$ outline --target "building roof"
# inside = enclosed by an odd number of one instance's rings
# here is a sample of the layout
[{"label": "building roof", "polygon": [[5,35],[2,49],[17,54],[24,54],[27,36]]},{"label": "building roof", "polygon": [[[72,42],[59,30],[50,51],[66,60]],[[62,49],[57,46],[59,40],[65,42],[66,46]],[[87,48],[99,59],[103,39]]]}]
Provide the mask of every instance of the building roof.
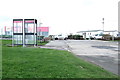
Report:
[{"label": "building roof", "polygon": [[102,30],[88,30],[86,31],[79,31],[76,33],[87,32],[93,32],[104,31]]},{"label": "building roof", "polygon": [[[89,32],[95,32],[102,31],[104,30],[88,30],[86,31],[78,31],[77,33]],[[103,31],[105,32],[119,32],[116,30],[108,30],[110,31]]]},{"label": "building roof", "polygon": [[116,30],[111,30],[109,31],[103,31],[106,32],[119,32]]}]

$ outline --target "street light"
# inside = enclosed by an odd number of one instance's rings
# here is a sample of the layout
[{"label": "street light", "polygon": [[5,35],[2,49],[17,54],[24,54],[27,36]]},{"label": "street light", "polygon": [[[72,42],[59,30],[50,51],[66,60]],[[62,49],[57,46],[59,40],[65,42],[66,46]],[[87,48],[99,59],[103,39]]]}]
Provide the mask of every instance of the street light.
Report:
[{"label": "street light", "polygon": [[[42,23],[39,23],[39,27],[41,27],[41,24],[44,24]],[[40,29],[39,36],[41,35],[41,31]]]},{"label": "street light", "polygon": [[39,27],[42,26],[40,25],[44,23],[39,23]]},{"label": "street light", "polygon": [[103,27],[103,33],[104,31],[104,18],[102,18],[103,22],[102,21]]}]

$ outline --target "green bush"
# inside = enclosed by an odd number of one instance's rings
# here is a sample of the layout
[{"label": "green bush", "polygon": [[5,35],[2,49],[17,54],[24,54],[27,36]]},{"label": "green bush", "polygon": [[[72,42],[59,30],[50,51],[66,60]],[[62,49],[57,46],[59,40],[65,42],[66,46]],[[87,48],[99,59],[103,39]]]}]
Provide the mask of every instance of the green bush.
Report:
[{"label": "green bush", "polygon": [[115,37],[114,39],[116,40],[120,40],[120,37]]},{"label": "green bush", "polygon": [[68,35],[68,39],[80,40],[83,40],[83,36],[81,35]]},{"label": "green bush", "polygon": [[42,40],[44,40],[44,42],[48,42],[52,39],[50,37],[46,37]]},{"label": "green bush", "polygon": [[45,37],[43,36],[38,36],[37,39],[39,40],[41,40]]},{"label": "green bush", "polygon": [[68,35],[68,39],[73,39],[73,35]]},{"label": "green bush", "polygon": [[0,35],[1,38],[12,38],[12,35]]},{"label": "green bush", "polygon": [[109,34],[103,34],[102,39],[103,40],[112,40],[112,36]]}]

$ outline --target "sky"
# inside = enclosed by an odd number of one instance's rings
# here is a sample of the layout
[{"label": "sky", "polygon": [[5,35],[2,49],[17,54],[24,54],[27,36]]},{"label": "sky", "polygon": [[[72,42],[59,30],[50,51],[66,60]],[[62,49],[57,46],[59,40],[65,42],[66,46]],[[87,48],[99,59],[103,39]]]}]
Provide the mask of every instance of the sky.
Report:
[{"label": "sky", "polygon": [[120,0],[2,0],[0,3],[0,27],[8,26],[12,26],[12,20],[15,19],[37,19],[38,21],[38,26],[40,22],[41,24],[42,22],[41,26],[44,27],[49,27],[50,29],[49,35],[58,34],[66,34],[75,33],[79,31],[90,30],[94,30],[103,29],[102,20],[103,17],[105,22],[104,26],[104,30],[118,30],[118,3]]}]

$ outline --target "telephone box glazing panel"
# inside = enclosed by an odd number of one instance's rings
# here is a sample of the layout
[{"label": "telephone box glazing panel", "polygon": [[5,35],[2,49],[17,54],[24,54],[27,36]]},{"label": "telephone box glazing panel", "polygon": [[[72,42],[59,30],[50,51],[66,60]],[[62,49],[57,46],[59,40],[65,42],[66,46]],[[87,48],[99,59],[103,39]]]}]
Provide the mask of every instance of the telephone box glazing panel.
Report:
[{"label": "telephone box glazing panel", "polygon": [[23,22],[22,24],[23,21],[13,21],[14,29],[13,28],[15,34],[16,33],[22,33]]},{"label": "telephone box glazing panel", "polygon": [[22,35],[14,35],[14,44],[23,44],[22,39],[23,39]]},{"label": "telephone box glazing panel", "polygon": [[25,35],[25,44],[35,44],[36,42],[36,36],[32,35]]}]

